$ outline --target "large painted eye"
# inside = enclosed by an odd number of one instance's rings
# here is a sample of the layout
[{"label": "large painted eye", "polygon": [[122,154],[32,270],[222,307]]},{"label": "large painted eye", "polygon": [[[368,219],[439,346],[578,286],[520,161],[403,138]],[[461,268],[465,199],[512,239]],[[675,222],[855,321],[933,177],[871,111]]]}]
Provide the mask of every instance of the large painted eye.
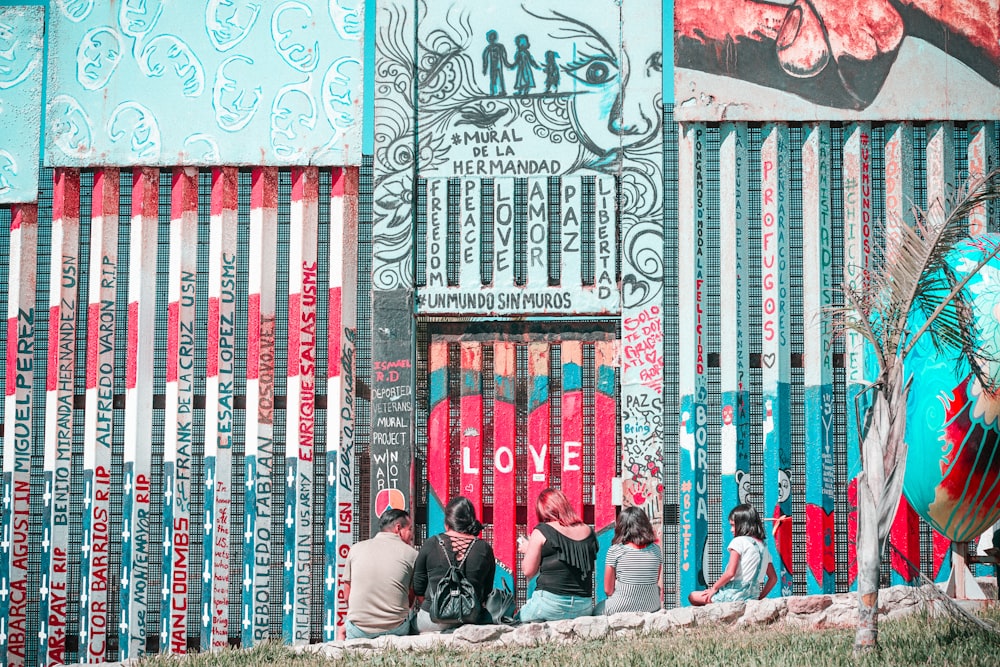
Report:
[{"label": "large painted eye", "polygon": [[595,56],[579,60],[566,66],[566,70],[569,75],[585,84],[592,86],[597,86],[605,84],[617,76],[618,68],[614,60],[606,56]]}]

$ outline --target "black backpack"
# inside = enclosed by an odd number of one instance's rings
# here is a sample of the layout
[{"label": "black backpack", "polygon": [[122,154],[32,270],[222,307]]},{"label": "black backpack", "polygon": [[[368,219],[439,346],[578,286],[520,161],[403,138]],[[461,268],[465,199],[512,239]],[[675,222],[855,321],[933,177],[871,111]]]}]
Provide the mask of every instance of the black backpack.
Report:
[{"label": "black backpack", "polygon": [[473,585],[467,578],[462,568],[476,540],[469,544],[461,561],[456,563],[452,558],[439,536],[438,542],[449,564],[448,570],[435,587],[430,598],[429,615],[434,623],[476,623],[480,615],[481,605]]}]

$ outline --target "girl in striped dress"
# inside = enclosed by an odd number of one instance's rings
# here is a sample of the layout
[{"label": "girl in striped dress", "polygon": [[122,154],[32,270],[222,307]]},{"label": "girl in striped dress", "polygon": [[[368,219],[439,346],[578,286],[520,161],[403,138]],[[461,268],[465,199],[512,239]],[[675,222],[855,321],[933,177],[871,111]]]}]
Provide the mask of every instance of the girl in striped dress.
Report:
[{"label": "girl in striped dress", "polygon": [[623,612],[652,612],[661,609],[662,591],[662,552],[656,541],[656,535],[647,514],[639,507],[626,507],[617,517],[612,544],[608,551],[605,565],[604,588],[608,598],[603,604],[603,613],[612,614]]}]

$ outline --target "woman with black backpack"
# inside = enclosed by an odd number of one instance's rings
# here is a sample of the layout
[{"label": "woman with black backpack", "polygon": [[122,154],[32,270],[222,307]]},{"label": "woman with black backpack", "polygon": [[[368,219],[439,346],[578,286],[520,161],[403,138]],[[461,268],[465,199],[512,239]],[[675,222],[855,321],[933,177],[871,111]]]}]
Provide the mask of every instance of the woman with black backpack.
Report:
[{"label": "woman with black backpack", "polygon": [[477,520],[472,502],[464,496],[456,496],[449,501],[445,508],[445,532],[428,538],[422,545],[414,565],[413,588],[416,597],[423,598],[415,620],[416,630],[421,633],[451,629],[466,623],[491,621],[482,604],[492,590],[496,566],[495,556],[491,544],[478,538],[484,526]]}]

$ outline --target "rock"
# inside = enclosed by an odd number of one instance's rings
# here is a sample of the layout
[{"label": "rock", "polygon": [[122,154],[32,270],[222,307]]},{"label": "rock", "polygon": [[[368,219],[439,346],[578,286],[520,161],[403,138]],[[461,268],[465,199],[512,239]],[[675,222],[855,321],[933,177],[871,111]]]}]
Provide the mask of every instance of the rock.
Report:
[{"label": "rock", "polygon": [[556,635],[545,623],[531,623],[515,628],[513,632],[506,634],[501,637],[503,643],[510,643],[522,646],[535,646],[545,642]]},{"label": "rock", "polygon": [[490,625],[463,625],[455,630],[450,636],[455,641],[464,641],[473,644],[478,644],[498,639],[501,635],[511,631],[511,629],[504,626]]},{"label": "rock", "polygon": [[695,621],[697,625],[717,623],[722,624],[730,624],[736,621],[744,615],[746,606],[745,602],[740,601],[738,602],[729,602],[712,604],[699,608],[695,608]]},{"label": "rock", "polygon": [[787,610],[786,598],[766,598],[763,600],[752,600],[747,602],[745,612],[743,616],[737,623],[741,625],[752,624],[769,624],[775,622],[780,619],[786,614]]},{"label": "rock", "polygon": [[340,659],[344,654],[344,650],[341,646],[337,646],[330,644],[323,644],[318,652],[318,654],[328,659]]},{"label": "rock", "polygon": [[624,612],[608,616],[609,628],[613,631],[617,631],[627,629],[640,629],[644,624],[647,614],[643,614],[632,612]]},{"label": "rock", "polygon": [[610,627],[606,616],[598,616],[580,617],[573,620],[573,629],[576,635],[585,639],[597,639],[605,637],[610,632]]},{"label": "rock", "polygon": [[791,597],[787,598],[787,608],[789,614],[802,615],[808,615],[813,614],[827,608],[832,604],[832,598],[828,595],[814,595],[802,597]]},{"label": "rock", "polygon": [[551,621],[547,623],[549,628],[556,633],[563,636],[571,636],[575,633],[574,626],[576,619],[563,619],[555,621]]}]

